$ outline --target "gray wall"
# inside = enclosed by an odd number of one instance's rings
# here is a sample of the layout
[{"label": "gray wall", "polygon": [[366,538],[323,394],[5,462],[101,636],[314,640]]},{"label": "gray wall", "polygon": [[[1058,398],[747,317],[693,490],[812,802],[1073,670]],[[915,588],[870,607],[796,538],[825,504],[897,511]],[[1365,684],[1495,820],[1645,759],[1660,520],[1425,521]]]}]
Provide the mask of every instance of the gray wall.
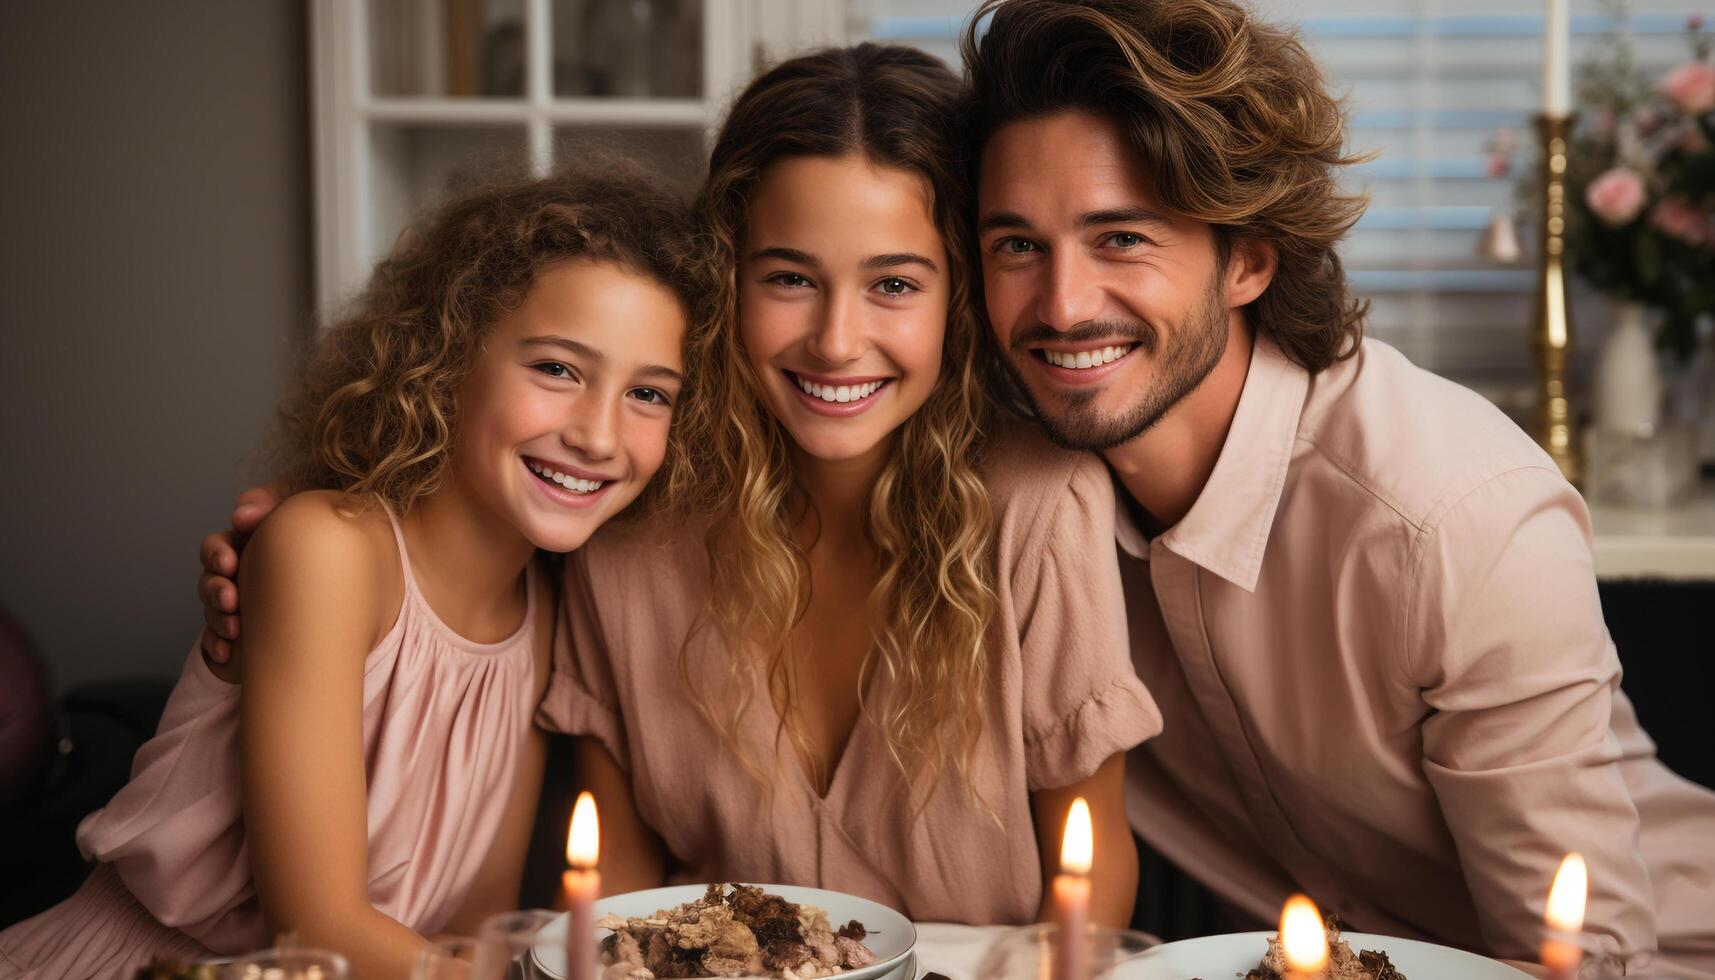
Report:
[{"label": "gray wall", "polygon": [[312,300],[306,32],[304,7],[291,0],[8,0],[0,4],[0,603],[35,637],[59,691],[83,682],[129,675],[175,675],[200,626],[193,581],[199,537],[225,523],[232,497],[255,473],[293,345],[306,335]]}]

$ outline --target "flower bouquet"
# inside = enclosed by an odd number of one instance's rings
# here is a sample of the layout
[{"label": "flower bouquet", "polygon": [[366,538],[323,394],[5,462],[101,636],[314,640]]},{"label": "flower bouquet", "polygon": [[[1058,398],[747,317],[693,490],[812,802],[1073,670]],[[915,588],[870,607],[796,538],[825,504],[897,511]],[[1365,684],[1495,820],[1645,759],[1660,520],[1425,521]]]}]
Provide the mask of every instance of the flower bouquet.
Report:
[{"label": "flower bouquet", "polygon": [[1656,344],[1687,361],[1696,347],[1698,317],[1715,311],[1715,67],[1701,17],[1694,16],[1686,23],[1691,58],[1653,83],[1635,68],[1629,43],[1623,32],[1582,69],[1579,94],[1583,112],[1568,155],[1567,255],[1571,269],[1603,294],[1657,310],[1661,317]]}]

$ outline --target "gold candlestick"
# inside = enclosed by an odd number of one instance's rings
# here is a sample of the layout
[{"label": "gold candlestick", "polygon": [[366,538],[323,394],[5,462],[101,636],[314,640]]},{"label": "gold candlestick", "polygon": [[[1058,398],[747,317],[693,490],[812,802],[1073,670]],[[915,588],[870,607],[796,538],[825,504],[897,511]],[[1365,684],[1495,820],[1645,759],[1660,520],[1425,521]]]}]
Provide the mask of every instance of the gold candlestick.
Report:
[{"label": "gold candlestick", "polygon": [[1568,143],[1574,115],[1538,115],[1535,120],[1543,151],[1543,219],[1541,223],[1539,270],[1532,334],[1539,373],[1538,403],[1533,435],[1554,460],[1568,481],[1578,484],[1582,478],[1582,458],[1566,378],[1571,342],[1571,329],[1563,259],[1566,225],[1565,183]]}]

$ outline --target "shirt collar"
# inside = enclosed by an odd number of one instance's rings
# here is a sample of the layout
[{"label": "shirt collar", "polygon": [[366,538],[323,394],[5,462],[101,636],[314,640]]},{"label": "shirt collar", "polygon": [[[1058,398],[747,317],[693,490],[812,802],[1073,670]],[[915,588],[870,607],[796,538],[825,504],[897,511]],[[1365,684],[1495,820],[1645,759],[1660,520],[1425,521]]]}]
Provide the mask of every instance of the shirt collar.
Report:
[{"label": "shirt collar", "polygon": [[[1187,515],[1158,537],[1163,547],[1249,592],[1256,588],[1267,543],[1292,456],[1309,381],[1308,371],[1288,360],[1273,340],[1262,334],[1256,340],[1236,414],[1210,477]],[[1116,541],[1121,549],[1139,559],[1147,557],[1152,543],[1132,518],[1123,499],[1125,488],[1116,481]]]}]

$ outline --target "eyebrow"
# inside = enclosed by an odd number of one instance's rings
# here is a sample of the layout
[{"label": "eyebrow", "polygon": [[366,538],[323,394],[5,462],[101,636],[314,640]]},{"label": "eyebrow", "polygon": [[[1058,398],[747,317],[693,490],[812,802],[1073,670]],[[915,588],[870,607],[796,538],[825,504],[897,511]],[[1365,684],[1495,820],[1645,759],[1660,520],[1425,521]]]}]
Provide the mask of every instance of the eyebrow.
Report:
[{"label": "eyebrow", "polygon": [[809,266],[819,266],[821,263],[819,258],[813,254],[797,249],[780,246],[776,246],[757,250],[751,253],[749,258],[753,260],[772,258]]},{"label": "eyebrow", "polygon": [[914,253],[905,252],[883,254],[870,257],[863,262],[863,267],[867,269],[882,269],[914,264],[924,266],[931,272],[939,271],[936,263],[927,257]]},{"label": "eyebrow", "polygon": [[[1161,225],[1169,225],[1169,220],[1161,213],[1137,206],[1126,206],[1088,212],[1079,216],[1078,223],[1081,227],[1092,227],[1111,224],[1138,223]],[[979,234],[998,229],[1028,229],[1033,226],[1023,216],[1014,212],[1001,211],[988,214],[980,219],[977,229]]]},{"label": "eyebrow", "polygon": [[[575,340],[555,335],[543,335],[524,339],[523,344],[537,344],[558,347],[583,358],[598,363],[605,363],[607,358],[601,351]],[[663,365],[649,365],[637,370],[639,376],[668,380],[682,384],[685,379],[680,372]]]},{"label": "eyebrow", "polygon": [[1112,224],[1137,223],[1164,225],[1171,223],[1161,213],[1137,206],[1127,206],[1088,212],[1080,216],[1079,224],[1084,227],[1088,227]]},{"label": "eyebrow", "polygon": [[1027,229],[1031,227],[1029,222],[1016,212],[992,212],[981,217],[976,230],[981,234],[996,229]]}]

